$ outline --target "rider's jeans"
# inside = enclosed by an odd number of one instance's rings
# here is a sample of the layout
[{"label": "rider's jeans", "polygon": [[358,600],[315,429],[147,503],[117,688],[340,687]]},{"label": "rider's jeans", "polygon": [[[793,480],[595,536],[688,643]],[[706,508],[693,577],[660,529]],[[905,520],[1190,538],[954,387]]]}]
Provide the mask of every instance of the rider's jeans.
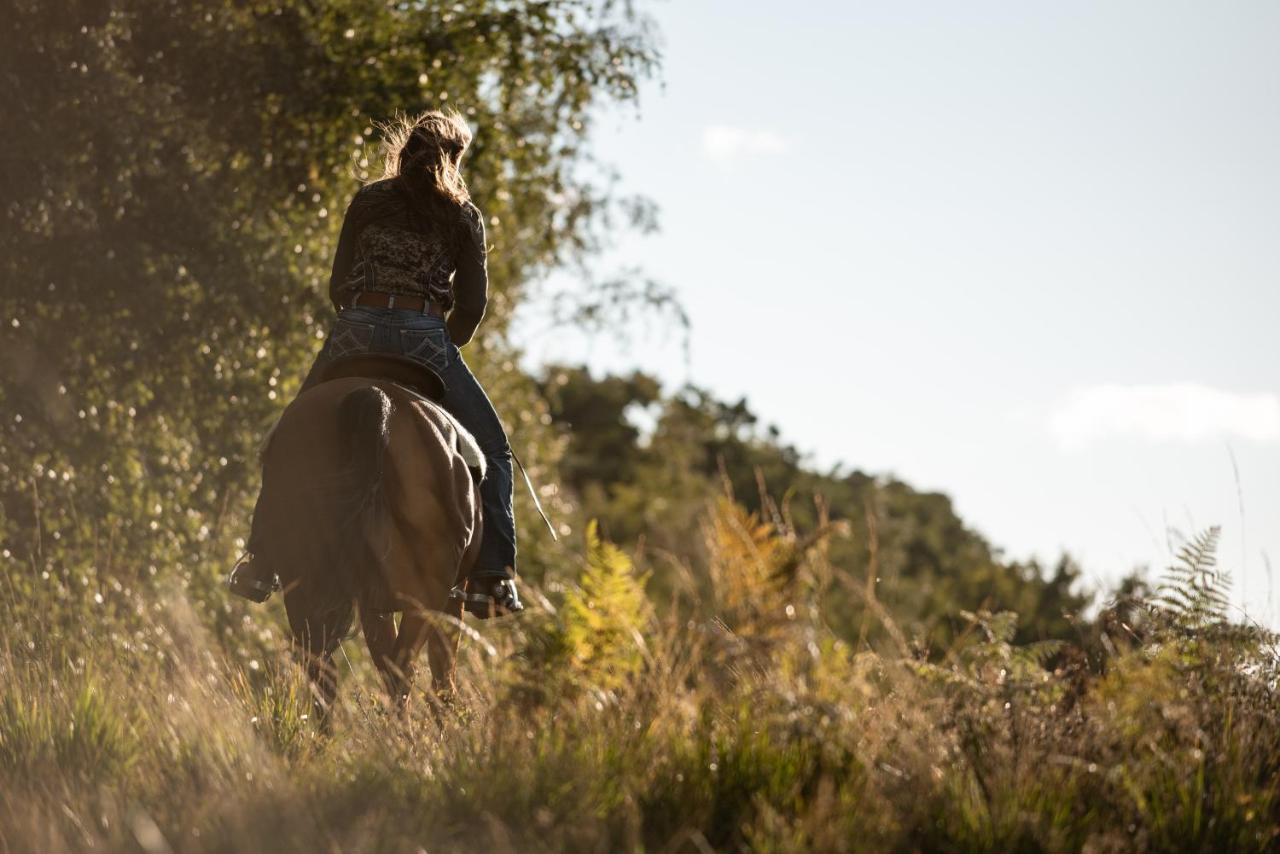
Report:
[{"label": "rider's jeans", "polygon": [[484,519],[480,553],[470,577],[512,577],[515,565],[516,539],[513,509],[513,480],[512,457],[508,439],[496,411],[449,336],[443,319],[413,311],[371,307],[354,307],[341,311],[303,385],[304,390],[312,386],[322,366],[334,359],[353,354],[378,353],[407,356],[435,370],[443,379],[447,389],[441,405],[474,435],[487,461],[487,471],[480,488]]}]

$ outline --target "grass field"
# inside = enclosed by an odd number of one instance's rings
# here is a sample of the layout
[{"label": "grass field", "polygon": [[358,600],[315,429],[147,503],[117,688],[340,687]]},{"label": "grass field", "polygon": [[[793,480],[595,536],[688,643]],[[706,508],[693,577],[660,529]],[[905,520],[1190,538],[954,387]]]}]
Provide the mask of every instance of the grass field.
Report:
[{"label": "grass field", "polygon": [[875,621],[876,644],[832,636],[816,615],[827,567],[821,541],[805,545],[722,502],[706,519],[709,576],[716,592],[706,603],[650,601],[627,556],[597,541],[583,558],[577,583],[529,592],[531,612],[465,636],[459,666],[460,698],[440,715],[421,692],[403,721],[386,708],[359,638],[343,644],[340,701],[332,737],[318,735],[306,686],[290,659],[277,601],[257,610],[225,599],[207,574],[140,581],[63,568],[39,569],[10,559],[0,597],[0,846],[14,851],[423,850],[958,850],[1273,850],[1280,842],[1280,714],[1274,647],[1264,633],[1221,622],[1211,534],[1190,543],[1163,599],[1098,615],[1095,647],[1011,645],[1015,614],[972,614],[972,632],[951,650],[924,654],[882,614]]}]

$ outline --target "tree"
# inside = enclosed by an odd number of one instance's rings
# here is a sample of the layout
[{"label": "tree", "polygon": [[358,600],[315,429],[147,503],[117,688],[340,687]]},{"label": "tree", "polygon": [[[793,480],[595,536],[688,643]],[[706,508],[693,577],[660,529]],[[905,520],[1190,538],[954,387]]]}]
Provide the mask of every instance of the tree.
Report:
[{"label": "tree", "polygon": [[492,387],[535,467],[553,452],[540,434],[537,394],[512,365],[502,328],[531,277],[591,250],[611,203],[608,185],[586,178],[584,145],[591,107],[602,99],[629,100],[657,60],[648,24],[626,3],[573,0],[386,3],[382,0],[189,0],[16,0],[0,36],[0,100],[8,120],[0,182],[6,193],[0,253],[4,380],[0,382],[0,503],[9,558],[40,567],[60,557],[108,567],[167,567],[228,558],[256,480],[256,445],[300,381],[330,311],[324,295],[333,244],[346,201],[362,179],[377,175],[374,121],[403,110],[456,105],[477,128],[467,175],[487,218],[494,297],[487,337],[468,356]]}]

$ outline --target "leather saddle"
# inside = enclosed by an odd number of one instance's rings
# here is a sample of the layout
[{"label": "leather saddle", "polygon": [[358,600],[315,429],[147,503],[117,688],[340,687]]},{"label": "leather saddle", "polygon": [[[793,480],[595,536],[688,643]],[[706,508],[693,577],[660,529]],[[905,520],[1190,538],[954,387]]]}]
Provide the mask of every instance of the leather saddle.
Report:
[{"label": "leather saddle", "polygon": [[356,354],[337,358],[324,368],[320,377],[321,382],[338,379],[355,377],[389,381],[404,387],[436,403],[442,402],[447,387],[438,373],[426,365],[404,356],[381,354]]}]

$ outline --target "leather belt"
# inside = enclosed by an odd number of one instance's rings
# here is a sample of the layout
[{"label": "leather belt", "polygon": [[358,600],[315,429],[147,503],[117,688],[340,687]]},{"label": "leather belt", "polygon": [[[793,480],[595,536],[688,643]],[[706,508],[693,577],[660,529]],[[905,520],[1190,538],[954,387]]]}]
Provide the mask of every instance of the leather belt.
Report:
[{"label": "leather belt", "polygon": [[406,295],[392,294],[381,292],[360,291],[354,295],[348,307],[374,307],[413,311],[442,318],[446,317],[443,304],[421,297]]}]

